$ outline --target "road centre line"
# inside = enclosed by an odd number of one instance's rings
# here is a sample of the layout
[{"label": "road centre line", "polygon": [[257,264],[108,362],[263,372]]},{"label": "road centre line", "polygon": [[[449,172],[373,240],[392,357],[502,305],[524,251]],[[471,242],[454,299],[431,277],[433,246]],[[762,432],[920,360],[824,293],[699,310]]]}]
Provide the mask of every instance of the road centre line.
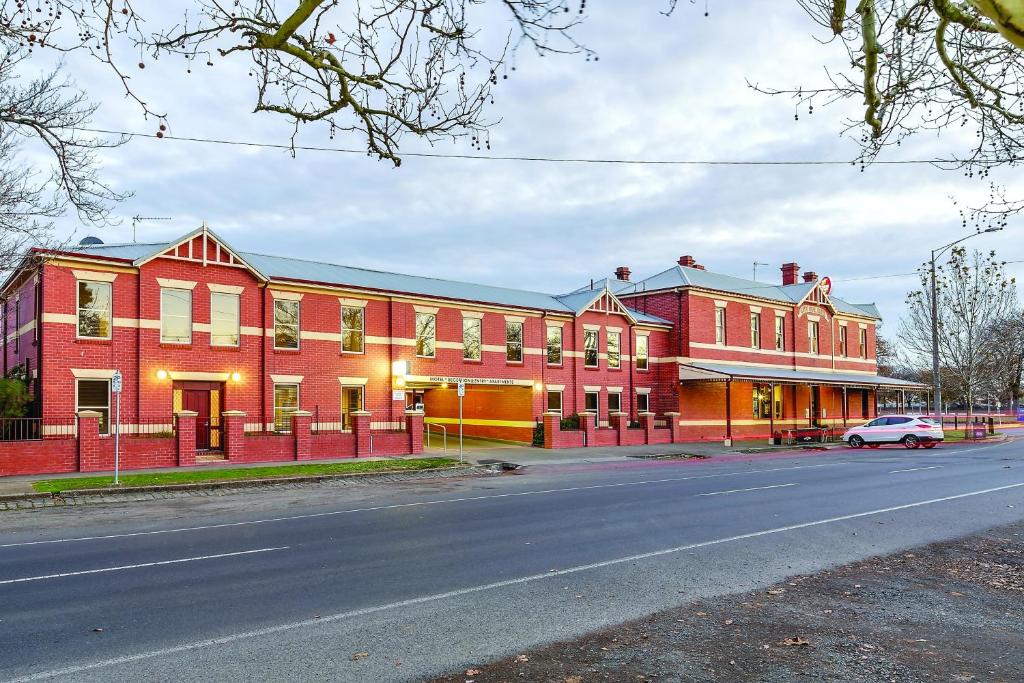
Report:
[{"label": "road centre line", "polygon": [[287,549],[288,545],[283,547],[271,547],[242,551],[168,560],[86,570],[12,579],[0,580],[0,585],[11,584],[92,574],[176,564],[195,561],[206,560],[262,553]]},{"label": "road centre line", "polygon": [[699,497],[709,496],[724,495],[738,493],[764,490],[781,488],[795,486],[798,484],[794,483],[788,483],[786,484],[772,485],[768,486],[747,488],[743,489],[736,489],[706,493],[698,494]]},{"label": "road centre line", "polygon": [[728,543],[914,508],[1024,487],[1024,482],[845,515],[753,532],[607,560],[440,593],[288,623],[146,652],[106,659],[91,663],[36,673],[14,679],[8,683],[22,683],[72,675],[93,670],[137,662],[158,657],[178,654],[323,624],[477,593],[569,575],[591,570]]},{"label": "road centre line", "polygon": [[911,472],[927,470],[943,468],[945,466],[939,465],[932,466],[920,467],[913,468],[890,471],[889,474]]}]

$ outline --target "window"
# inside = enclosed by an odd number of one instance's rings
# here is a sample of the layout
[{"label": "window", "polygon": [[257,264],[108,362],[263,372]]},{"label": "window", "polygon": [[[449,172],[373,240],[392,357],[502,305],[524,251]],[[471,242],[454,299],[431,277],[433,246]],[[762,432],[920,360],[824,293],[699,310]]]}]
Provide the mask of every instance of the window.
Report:
[{"label": "window", "polygon": [[[112,300],[110,283],[100,282],[78,281],[78,336],[85,338],[111,339]],[[15,309],[16,313],[18,309],[17,303]]]},{"label": "window", "polygon": [[240,339],[240,316],[239,295],[215,292],[211,294],[211,346],[238,346]]},{"label": "window", "polygon": [[598,367],[598,330],[584,330],[584,367]]},{"label": "window", "polygon": [[280,432],[291,432],[291,412],[299,409],[299,384],[274,384],[274,430]]},{"label": "window", "polygon": [[751,348],[758,349],[760,348],[760,314],[753,311],[750,315]]},{"label": "window", "polygon": [[808,321],[808,328],[809,354],[819,354],[819,325],[817,321]]},{"label": "window", "polygon": [[547,391],[547,412],[556,412],[561,415],[562,413],[562,398],[563,396],[562,391]]},{"label": "window", "polygon": [[343,430],[352,430],[352,421],[351,414],[356,411],[361,411],[363,408],[363,386],[342,386],[341,391],[341,417]]},{"label": "window", "polygon": [[785,335],[784,330],[785,316],[775,316],[775,349],[778,351],[785,351]]},{"label": "window", "polygon": [[506,362],[519,363],[523,361],[523,322],[506,321]]},{"label": "window", "polygon": [[772,410],[774,405],[774,415],[775,419],[781,419],[782,415],[782,385],[776,385],[773,393],[771,384],[753,384],[752,413],[754,419],[768,419],[772,417]]},{"label": "window", "polygon": [[638,336],[636,340],[635,357],[637,370],[647,370],[649,361],[649,336]]},{"label": "window", "polygon": [[364,353],[364,308],[356,306],[342,306],[341,315],[342,353]]},{"label": "window", "polygon": [[847,328],[845,324],[844,324],[839,327],[839,355],[845,357],[848,355],[847,352],[848,349],[847,344]]},{"label": "window", "polygon": [[435,357],[436,327],[436,315],[431,313],[421,313],[417,312],[415,319],[416,345],[416,355],[420,357],[426,357],[431,358]]},{"label": "window", "polygon": [[481,346],[482,320],[477,318],[469,318],[463,317],[463,348],[465,360],[481,360]]},{"label": "window", "polygon": [[721,345],[725,345],[726,341],[726,308],[719,306],[715,308],[715,343]]},{"label": "window", "polygon": [[275,338],[274,345],[276,349],[299,349],[300,302],[296,300],[274,299],[274,334]]},{"label": "window", "polygon": [[645,394],[637,394],[636,399],[637,413],[643,413],[650,412],[649,407],[649,394],[643,393]]},{"label": "window", "polygon": [[621,412],[621,393],[608,393],[608,410],[609,414]]},{"label": "window", "polygon": [[609,331],[607,334],[607,362],[608,368],[616,369],[620,367],[621,360],[620,351],[621,332]]},{"label": "window", "polygon": [[599,425],[599,392],[585,392],[585,403],[584,407],[586,411],[592,412],[594,416],[594,421],[595,425]]},{"label": "window", "polygon": [[562,365],[562,352],[563,332],[561,327],[547,327],[547,363],[550,365]]},{"label": "window", "polygon": [[76,401],[77,411],[90,410],[102,413],[99,422],[99,430],[101,434],[109,434],[110,398],[109,380],[87,380],[79,379],[77,383],[77,396]]},{"label": "window", "polygon": [[859,357],[863,359],[867,358],[867,329],[859,329]]},{"label": "window", "polygon": [[186,344],[191,344],[192,312],[192,290],[161,288],[161,343]]},{"label": "window", "polygon": [[15,316],[14,339],[14,352],[18,353],[20,346],[20,336],[19,332],[21,325],[21,316],[20,297],[15,300]]}]

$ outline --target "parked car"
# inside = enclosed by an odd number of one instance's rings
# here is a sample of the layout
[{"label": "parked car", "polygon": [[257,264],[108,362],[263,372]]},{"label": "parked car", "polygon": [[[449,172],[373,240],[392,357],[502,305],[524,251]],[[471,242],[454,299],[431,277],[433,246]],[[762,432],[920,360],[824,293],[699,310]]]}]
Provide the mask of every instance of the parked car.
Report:
[{"label": "parked car", "polygon": [[910,450],[922,446],[932,448],[944,439],[942,426],[933,419],[906,415],[891,415],[874,419],[864,425],[848,429],[841,438],[852,448],[860,448],[864,446],[875,448],[883,444],[902,444]]}]

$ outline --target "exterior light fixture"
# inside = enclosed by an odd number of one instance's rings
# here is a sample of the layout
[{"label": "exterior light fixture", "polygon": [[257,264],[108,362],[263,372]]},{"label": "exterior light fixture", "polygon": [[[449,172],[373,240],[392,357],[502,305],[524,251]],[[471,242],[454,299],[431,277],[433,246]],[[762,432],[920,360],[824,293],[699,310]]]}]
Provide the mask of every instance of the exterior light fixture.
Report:
[{"label": "exterior light fixture", "polygon": [[231,377],[232,381],[237,383],[241,381],[241,374],[238,372],[232,372]]},{"label": "exterior light fixture", "polygon": [[398,377],[402,377],[409,374],[409,362],[406,360],[398,360],[392,362],[392,375]]},{"label": "exterior light fixture", "polygon": [[161,369],[157,371],[156,375],[159,380],[163,380],[167,379],[168,375],[168,374],[166,370]]},{"label": "exterior light fixture", "polygon": [[444,389],[448,389],[448,384],[447,382],[443,382],[441,385],[441,388]]},{"label": "exterior light fixture", "polygon": [[401,377],[401,376],[396,378],[395,382],[396,386],[401,387],[405,386],[405,381],[404,377]]},{"label": "exterior light fixture", "polygon": [[540,391],[544,388],[542,382],[538,381],[534,383],[533,387],[535,391]]}]

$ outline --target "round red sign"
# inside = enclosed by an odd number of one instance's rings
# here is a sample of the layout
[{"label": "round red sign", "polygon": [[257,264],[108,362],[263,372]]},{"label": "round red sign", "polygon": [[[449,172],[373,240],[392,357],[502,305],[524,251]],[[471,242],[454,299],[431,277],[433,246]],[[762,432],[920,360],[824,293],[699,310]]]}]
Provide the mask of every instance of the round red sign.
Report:
[{"label": "round red sign", "polygon": [[830,294],[832,287],[832,283],[830,278],[826,276],[820,280],[820,285],[823,290],[826,294]]}]

